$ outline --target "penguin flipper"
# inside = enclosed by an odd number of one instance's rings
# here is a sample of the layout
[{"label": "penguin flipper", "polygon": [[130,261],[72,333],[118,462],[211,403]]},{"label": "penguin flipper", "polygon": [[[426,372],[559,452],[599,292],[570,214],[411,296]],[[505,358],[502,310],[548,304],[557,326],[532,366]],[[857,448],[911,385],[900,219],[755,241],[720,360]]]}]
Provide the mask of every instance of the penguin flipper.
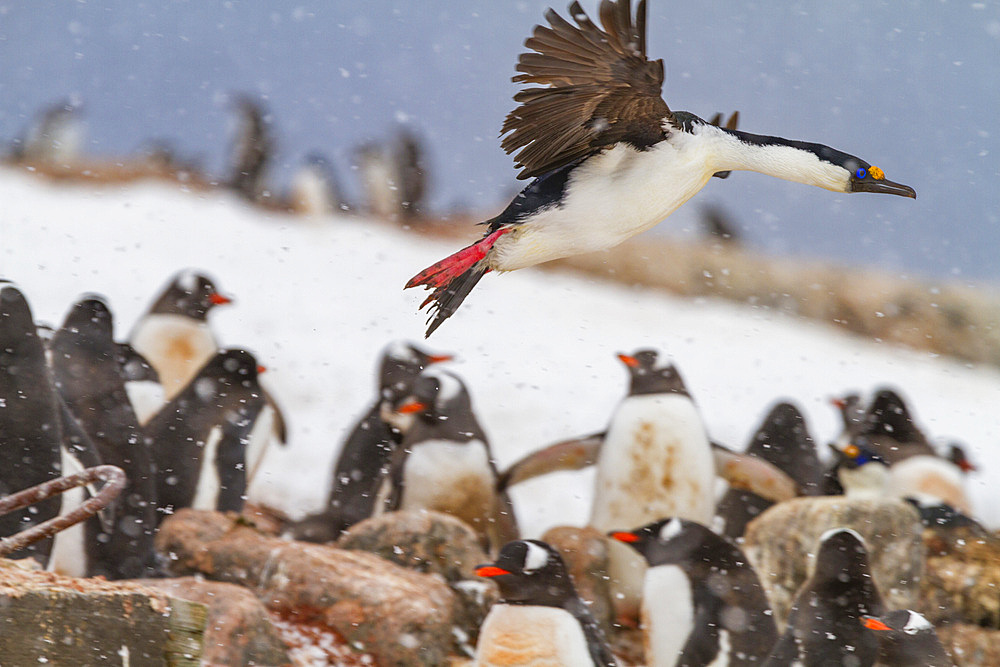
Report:
[{"label": "penguin flipper", "polygon": [[265,400],[265,404],[270,407],[273,413],[272,424],[272,431],[282,446],[287,445],[287,423],[283,413],[279,405],[270,393],[265,390],[262,393]]},{"label": "penguin flipper", "polygon": [[756,456],[735,452],[715,443],[711,443],[716,469],[716,474],[726,480],[732,488],[750,491],[772,502],[779,502],[799,496],[801,492],[795,480],[774,465]]},{"label": "penguin flipper", "polygon": [[539,476],[562,470],[579,470],[596,463],[606,432],[601,432],[590,435],[559,442],[528,454],[507,468],[498,478],[498,489],[502,491],[517,484]]}]

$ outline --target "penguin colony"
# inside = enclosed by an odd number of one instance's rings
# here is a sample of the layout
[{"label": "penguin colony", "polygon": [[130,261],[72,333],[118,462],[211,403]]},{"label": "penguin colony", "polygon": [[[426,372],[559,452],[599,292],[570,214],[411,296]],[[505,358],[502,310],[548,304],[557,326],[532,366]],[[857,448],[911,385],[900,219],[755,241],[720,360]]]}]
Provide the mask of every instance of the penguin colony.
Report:
[{"label": "penguin colony", "polygon": [[[939,456],[897,391],[879,389],[867,405],[857,396],[853,412],[843,411],[844,433],[832,445],[828,464],[821,460],[801,412],[785,401],[770,410],[742,455],[712,442],[678,367],[649,348],[617,355],[629,377],[626,394],[610,415],[607,431],[558,443],[499,471],[465,381],[447,366],[454,356],[400,341],[387,344],[378,362],[374,401],[345,439],[333,468],[327,507],[289,529],[299,539],[329,543],[357,521],[396,509],[432,509],[452,514],[476,529],[495,561],[482,564],[475,573],[497,583],[501,597],[482,624],[476,655],[477,665],[618,665],[603,630],[577,592],[560,553],[545,542],[520,539],[508,487],[558,468],[597,466],[591,524],[643,565],[611,566],[612,585],[620,585],[618,619],[632,618],[642,628],[647,665],[673,665],[910,664],[951,665],[931,626],[914,611],[886,609],[868,568],[869,545],[850,529],[832,529],[816,544],[816,566],[795,599],[787,628],[779,635],[761,580],[738,545],[746,522],[774,501],[752,483],[728,491],[717,504],[714,489],[720,461],[737,459],[746,475],[787,475],[801,494],[861,493],[893,498],[904,492],[889,481],[893,468],[918,459],[933,459],[927,468],[956,481],[955,496],[961,500],[961,476],[974,468],[958,444]],[[89,295],[72,306],[60,328],[47,336],[34,320],[24,294],[8,283],[0,291],[0,390],[4,465],[0,483],[5,494],[83,467],[112,462],[126,472],[129,487],[107,512],[20,553],[67,574],[130,578],[163,574],[151,541],[165,514],[180,507],[240,511],[245,494],[249,434],[266,404],[256,360],[243,349],[218,350],[207,324],[210,311],[229,302],[206,276],[188,271],[176,276],[135,326],[128,342],[115,341],[111,311],[104,300]],[[965,525],[973,519],[919,484],[907,495],[930,525]],[[80,499],[62,497],[0,519],[4,535],[55,516]],[[147,419],[138,418],[129,385],[158,385],[161,405]],[[149,344],[171,338],[190,353],[192,371]],[[858,489],[850,474],[869,467],[888,472]],[[190,377],[169,394],[156,366]],[[571,465],[551,456],[575,447],[592,448]]]},{"label": "penguin colony", "polygon": [[[239,349],[219,349],[206,321],[210,310],[229,302],[204,275],[184,270],[172,280],[137,324],[128,342],[115,341],[112,312],[104,299],[89,294],[71,307],[61,326],[49,336],[34,319],[26,296],[8,282],[0,290],[0,444],[4,464],[0,477],[0,495],[17,492],[57,477],[102,464],[115,465],[124,471],[129,482],[117,500],[97,516],[12,555],[34,557],[41,565],[63,574],[121,579],[158,575],[162,569],[152,543],[162,519],[182,507],[241,511],[250,477],[264,448],[251,449],[251,433],[268,401],[257,376],[264,370],[250,352]],[[7,536],[73,509],[88,491],[76,490],[0,518],[0,535]],[[259,435],[266,442],[282,438],[266,433]]]}]

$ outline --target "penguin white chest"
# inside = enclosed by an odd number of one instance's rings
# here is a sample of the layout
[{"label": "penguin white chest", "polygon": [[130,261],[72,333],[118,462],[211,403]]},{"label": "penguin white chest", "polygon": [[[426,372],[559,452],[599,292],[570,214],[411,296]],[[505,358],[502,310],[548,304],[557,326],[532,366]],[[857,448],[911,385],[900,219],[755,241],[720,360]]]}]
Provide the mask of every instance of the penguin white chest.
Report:
[{"label": "penguin white chest", "polygon": [[166,400],[173,398],[218,350],[218,345],[206,322],[200,322],[189,317],[175,314],[151,314],[142,319],[130,337],[130,342],[137,351],[144,356],[158,373]]},{"label": "penguin white chest", "polygon": [[715,470],[713,455],[701,418],[690,398],[679,394],[654,394],[627,397],[620,405],[613,418],[598,460],[591,524],[601,531],[635,528],[668,516],[677,516],[706,524],[710,522],[714,513],[713,489]]},{"label": "penguin white chest", "polygon": [[593,664],[586,637],[578,621],[568,612],[557,607],[501,604],[492,607],[481,628],[477,645],[474,666],[479,667],[585,667]]},{"label": "penguin white chest", "polygon": [[494,503],[495,476],[489,464],[488,452],[484,443],[478,440],[461,443],[439,440],[432,440],[415,445],[406,460],[403,477],[403,490],[400,506],[403,510],[428,509],[449,513],[473,525],[478,525],[491,515]]},{"label": "penguin white chest", "polygon": [[678,661],[694,627],[694,608],[690,583],[687,576],[678,565],[662,565],[648,569],[645,576],[641,612],[645,653],[649,667],[673,667]]}]

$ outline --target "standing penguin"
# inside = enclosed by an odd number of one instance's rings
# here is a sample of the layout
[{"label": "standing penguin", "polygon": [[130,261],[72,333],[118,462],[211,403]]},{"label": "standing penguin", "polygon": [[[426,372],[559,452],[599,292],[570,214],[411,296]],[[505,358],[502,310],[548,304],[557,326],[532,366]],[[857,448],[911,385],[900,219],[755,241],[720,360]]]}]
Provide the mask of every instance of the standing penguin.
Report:
[{"label": "standing penguin", "polygon": [[121,363],[119,346],[113,340],[112,315],[104,302],[93,297],[79,301],[72,309],[50,343],[51,361],[56,386],[75,420],[93,444],[101,463],[114,465],[124,470],[128,481],[120,497],[111,508],[111,530],[107,533],[96,516],[84,524],[84,554],[71,554],[82,576],[102,575],[110,579],[147,577],[155,572],[153,533],[156,523],[155,481],[152,459],[125,389],[125,366]]},{"label": "standing penguin", "polygon": [[[716,467],[710,442],[698,411],[678,371],[673,365],[657,366],[657,352],[649,349],[618,357],[628,368],[631,387],[612,417],[598,456],[594,496],[590,524],[602,532],[641,527],[667,516],[676,516],[706,524],[711,522],[715,510],[714,487]],[[637,613],[646,563],[639,555],[624,545],[612,543],[609,549],[609,573],[618,615],[633,616]]]},{"label": "standing penguin", "polygon": [[432,368],[424,371],[414,380],[410,393],[398,402],[397,412],[415,417],[402,442],[393,452],[385,510],[406,510],[429,509],[454,515],[475,529],[492,550],[518,536],[517,524],[510,499],[506,492],[498,490],[496,465],[487,437],[474,414],[469,394],[464,384],[455,374]]},{"label": "standing penguin", "polygon": [[378,395],[368,411],[355,426],[343,444],[332,471],[330,492],[325,510],[296,524],[292,531],[295,538],[316,542],[326,542],[336,540],[342,531],[374,513],[379,488],[388,469],[390,458],[414,419],[414,414],[399,415],[394,412],[396,402],[410,391],[414,379],[429,365],[449,360],[453,357],[446,354],[432,354],[411,343],[396,340],[384,348],[379,369]]},{"label": "standing penguin", "polygon": [[246,487],[246,447],[250,432],[264,405],[264,399],[258,381],[258,374],[262,369],[251,354],[242,350],[226,350],[218,352],[176,397],[145,425],[144,429],[157,469],[156,496],[162,512],[188,507],[238,512],[242,508]]},{"label": "standing penguin", "polygon": [[[780,402],[770,411],[748,445],[746,453],[760,458],[774,465],[793,479],[803,495],[818,495],[822,492],[823,467],[819,460],[814,442],[810,435],[802,413],[792,403]],[[735,540],[742,537],[747,523],[774,503],[750,491],[730,488],[718,503],[717,514],[723,525],[720,533]]]},{"label": "standing penguin", "polygon": [[[217,306],[231,303],[231,299],[220,293],[211,279],[202,274],[188,270],[177,273],[136,324],[130,335],[129,342],[157,371],[164,395],[163,400],[168,401],[175,397],[199,370],[218,350],[218,343],[208,323],[208,314]],[[140,406],[138,410],[140,419],[144,422],[162,406],[154,405],[151,410]]]},{"label": "standing penguin", "polygon": [[879,650],[877,667],[953,667],[954,663],[941,643],[932,624],[923,615],[911,610],[898,610],[890,612],[883,617],[867,616],[862,617],[862,623],[866,629],[872,630],[878,640]]},{"label": "standing penguin", "polygon": [[480,566],[476,571],[479,576],[492,579],[499,587],[501,599],[490,610],[480,630],[474,662],[476,667],[504,667],[544,665],[554,667],[613,667],[618,664],[607,645],[600,628],[577,593],[563,561],[557,551],[546,543],[535,540],[519,540],[504,544],[495,563]]},{"label": "standing penguin", "polygon": [[[46,360],[45,348],[38,335],[27,300],[16,287],[5,285],[0,288],[0,496],[18,492],[60,476],[62,435],[60,404]],[[54,497],[28,507],[0,516],[0,537],[6,537],[57,516],[60,510],[60,497]],[[53,543],[53,539],[46,539],[12,554],[13,558],[31,556],[43,565],[47,564]]]},{"label": "standing penguin", "polygon": [[820,538],[813,573],[796,594],[788,619],[787,628],[764,664],[768,667],[786,667],[793,664],[814,665],[855,665],[859,667],[869,667],[874,664],[878,653],[877,640],[861,626],[861,618],[866,615],[880,615],[883,611],[882,599],[870,571],[867,552],[862,539],[854,530],[837,528],[826,532]]},{"label": "standing penguin", "polygon": [[645,576],[641,616],[644,634],[646,663],[652,667],[727,665],[759,665],[769,653],[777,639],[777,631],[766,596],[759,579],[743,553],[736,547],[701,524],[677,518],[661,520],[636,530],[610,533],[612,537],[631,546],[643,556],[650,566]]}]

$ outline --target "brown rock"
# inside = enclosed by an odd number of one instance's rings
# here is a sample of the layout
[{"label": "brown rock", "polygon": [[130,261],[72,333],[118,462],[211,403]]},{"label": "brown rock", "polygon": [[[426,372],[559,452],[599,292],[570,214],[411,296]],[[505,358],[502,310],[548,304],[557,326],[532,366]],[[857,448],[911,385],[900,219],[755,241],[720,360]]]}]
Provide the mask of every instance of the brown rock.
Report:
[{"label": "brown rock", "polygon": [[984,628],[967,624],[956,624],[937,628],[937,633],[942,644],[952,657],[957,667],[995,667],[1000,664],[1000,630]]},{"label": "brown rock", "polygon": [[975,535],[968,531],[950,531],[946,533],[929,529],[924,532],[924,540],[927,547],[927,562],[920,590],[920,601],[917,608],[933,623],[969,623],[1000,631],[1000,538],[986,535]]},{"label": "brown rock", "polygon": [[921,538],[922,527],[917,512],[906,502],[889,500],[848,499],[842,496],[826,496],[793,499],[773,506],[748,524],[743,550],[754,566],[769,597],[779,628],[783,628],[796,592],[808,576],[820,536],[829,529],[840,527],[852,528],[862,536],[867,546],[872,573],[889,609],[917,608],[918,588],[924,565],[924,550]]},{"label": "brown rock", "polygon": [[298,622],[313,623],[330,628],[360,650],[372,653],[380,665],[439,665],[445,662],[452,640],[452,626],[455,615],[455,597],[441,577],[410,571],[372,554],[323,545],[295,542],[267,536],[220,513],[182,510],[162,524],[156,543],[159,552],[169,555],[175,574],[201,573],[215,580],[240,584],[253,590],[270,610]]},{"label": "brown rock", "polygon": [[205,631],[202,661],[210,665],[285,665],[291,663],[286,647],[270,619],[267,610],[252,592],[238,585],[208,581],[193,577],[146,580],[140,582],[145,586],[166,592],[172,596],[205,604],[208,609],[208,620]]},{"label": "brown rock", "polygon": [[588,605],[591,613],[607,634],[611,634],[614,613],[611,597],[608,572],[608,539],[599,531],[592,527],[579,527],[561,526],[549,529],[541,538],[559,551],[565,563],[579,595]]},{"label": "brown rock", "polygon": [[474,649],[479,629],[489,609],[499,596],[495,583],[476,577],[475,568],[489,559],[476,532],[469,526],[455,517],[444,513],[426,510],[389,512],[354,524],[337,542],[339,548],[370,552],[404,567],[444,577],[455,594],[458,602],[454,623],[458,632],[456,649],[469,653]]}]

